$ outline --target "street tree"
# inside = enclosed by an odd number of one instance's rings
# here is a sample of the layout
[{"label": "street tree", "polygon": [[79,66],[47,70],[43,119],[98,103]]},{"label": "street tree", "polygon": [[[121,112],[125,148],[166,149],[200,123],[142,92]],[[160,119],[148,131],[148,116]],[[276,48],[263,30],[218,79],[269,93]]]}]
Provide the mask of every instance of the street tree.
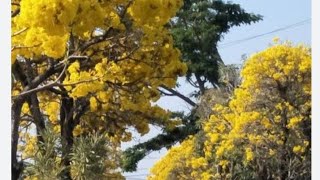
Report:
[{"label": "street tree", "polygon": [[[74,0],[70,1],[60,0],[12,0],[12,46],[11,50],[12,58],[12,126],[11,141],[12,179],[18,179],[24,172],[25,167],[29,162],[37,166],[39,156],[50,156],[51,162],[60,163],[62,168],[61,172],[55,178],[71,179],[85,177],[78,173],[75,177],[72,165],[75,161],[74,151],[79,138],[89,137],[95,133],[105,136],[109,142],[115,144],[119,147],[120,143],[131,139],[131,127],[142,135],[148,133],[150,124],[162,127],[174,127],[178,122],[170,119],[170,113],[151,103],[157,101],[160,97],[159,87],[164,86],[170,88],[174,88],[178,76],[184,75],[188,67],[180,61],[181,54],[178,49],[173,46],[173,39],[165,25],[182,5],[182,0],[113,0],[109,1],[101,0]],[[47,130],[59,136],[60,149],[48,154],[41,144],[47,144],[44,134]],[[57,166],[43,166],[47,167],[59,167]],[[57,173],[61,168],[56,168]]]},{"label": "street tree", "polygon": [[245,63],[241,73],[243,79],[239,87],[235,89],[234,94],[228,103],[215,105],[211,117],[202,123],[201,130],[195,135],[190,137],[178,146],[169,150],[168,154],[153,167],[149,179],[169,179],[174,176],[186,179],[311,179],[311,49],[303,45],[294,45],[289,42],[280,43],[276,42],[273,46],[250,57]]}]

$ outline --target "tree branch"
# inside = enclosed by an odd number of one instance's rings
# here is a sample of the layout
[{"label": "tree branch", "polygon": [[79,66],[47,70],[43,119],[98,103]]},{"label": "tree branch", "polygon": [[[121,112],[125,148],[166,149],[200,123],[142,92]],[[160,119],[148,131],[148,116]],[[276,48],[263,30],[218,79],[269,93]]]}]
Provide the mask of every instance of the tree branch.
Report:
[{"label": "tree branch", "polygon": [[175,96],[175,95],[171,93],[167,93],[163,91],[159,88],[158,87],[158,91],[162,94],[166,96]]},{"label": "tree branch", "polygon": [[21,30],[12,34],[11,37],[17,36],[18,35],[29,29],[27,26],[26,28],[24,28]]},{"label": "tree branch", "polygon": [[15,17],[16,16],[20,13],[20,8],[17,9],[11,13],[11,18]]},{"label": "tree branch", "polygon": [[[29,94],[41,91],[42,90],[48,89],[56,85],[59,85],[58,81],[62,78],[63,74],[64,74],[67,67],[67,63],[65,63],[62,71],[56,80],[53,82],[43,86],[31,89],[27,87],[31,87],[32,84],[35,84],[33,85],[34,87],[36,83],[37,84],[39,85],[41,83],[40,79],[44,80],[52,74],[46,76],[47,72],[49,72],[49,70],[44,74],[41,76],[39,76],[32,81],[30,85],[25,88],[23,92],[18,95],[13,96],[11,97],[24,96],[29,95]],[[39,79],[39,81],[34,81],[37,79]],[[29,89],[31,90],[28,90]]]},{"label": "tree branch", "polygon": [[162,88],[168,91],[174,95],[180,98],[189,104],[194,107],[198,105],[189,98],[185,96],[177,91],[176,91],[171,88],[169,88],[163,85],[161,85]]},{"label": "tree branch", "polygon": [[108,39],[108,37],[112,32],[113,30],[114,32],[113,28],[110,28],[102,35],[94,38],[89,41],[88,41],[81,46],[78,51],[81,53],[82,53],[91,46],[98,43],[109,40],[113,39],[115,37],[109,37]]},{"label": "tree branch", "polygon": [[24,99],[22,98],[17,98],[17,99],[13,101],[13,104],[11,110],[11,168],[12,172],[11,172],[13,180],[17,180],[19,177],[22,171],[22,164],[20,163],[18,163],[17,156],[17,150],[19,135],[19,129],[20,119],[21,109],[24,102]]}]

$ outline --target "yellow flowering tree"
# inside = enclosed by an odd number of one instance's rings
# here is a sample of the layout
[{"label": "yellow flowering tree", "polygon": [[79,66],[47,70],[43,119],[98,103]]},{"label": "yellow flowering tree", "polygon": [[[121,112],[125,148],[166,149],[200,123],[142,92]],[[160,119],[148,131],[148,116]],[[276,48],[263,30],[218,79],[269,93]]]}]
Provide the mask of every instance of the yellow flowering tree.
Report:
[{"label": "yellow flowering tree", "polygon": [[189,136],[178,146],[173,147],[168,151],[167,155],[154,165],[151,170],[151,174],[148,178],[148,180],[162,180],[166,179],[171,180],[171,179],[184,180],[188,179],[189,180],[199,179],[204,180],[209,180],[211,176],[209,171],[207,171],[208,161],[197,152],[201,149],[197,145],[195,136]]},{"label": "yellow flowering tree", "polygon": [[71,180],[70,166],[72,159],[69,154],[73,150],[74,139],[96,132],[101,132],[111,142],[119,145],[123,141],[129,141],[132,135],[128,130],[131,126],[143,135],[149,131],[149,124],[166,127],[178,124],[169,118],[168,112],[152,104],[161,97],[157,87],[164,86],[170,88],[174,87],[178,76],[183,75],[186,71],[186,65],[180,62],[180,52],[173,45],[173,40],[165,25],[182,5],[182,0],[55,0],[12,0],[12,61],[12,72],[13,80],[12,85],[12,173],[13,179],[18,179],[22,172],[23,162],[33,160],[37,151],[36,146],[46,142],[42,135],[44,131],[49,130],[61,136],[61,142],[62,154],[55,155],[61,157],[61,164],[66,167],[60,176]]},{"label": "yellow flowering tree", "polygon": [[[194,141],[195,146],[201,147],[197,154],[192,156],[182,164],[190,170],[184,175],[189,178],[200,172],[206,173],[209,179],[305,179],[311,178],[311,55],[311,49],[302,45],[295,46],[288,42],[282,43],[276,42],[273,46],[250,57],[246,62],[242,71],[242,83],[234,92],[232,99],[226,104],[219,104],[214,106],[212,115],[208,120],[203,122],[202,130],[198,135],[202,141]],[[188,161],[194,158],[204,158],[201,171],[188,165]],[[160,167],[164,162],[168,168],[171,161],[165,160],[172,154],[171,150],[155,167]],[[153,178],[160,177],[162,171],[155,168],[151,171]],[[169,174],[175,171],[176,167],[163,172]],[[183,153],[175,155],[175,159],[183,157]],[[171,162],[176,164],[176,159]]]}]

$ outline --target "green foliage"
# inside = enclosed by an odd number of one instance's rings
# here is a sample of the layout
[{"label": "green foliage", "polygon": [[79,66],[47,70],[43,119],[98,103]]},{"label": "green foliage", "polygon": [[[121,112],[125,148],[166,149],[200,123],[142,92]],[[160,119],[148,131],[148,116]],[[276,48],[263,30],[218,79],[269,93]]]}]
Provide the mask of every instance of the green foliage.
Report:
[{"label": "green foliage", "polygon": [[71,173],[74,178],[78,180],[97,179],[124,179],[119,173],[113,173],[117,167],[119,167],[118,163],[116,150],[110,142],[108,142],[105,136],[97,134],[93,134],[85,137],[81,136],[75,139],[73,150],[71,154]]},{"label": "green foliage", "polygon": [[45,143],[40,142],[36,146],[36,153],[30,162],[25,164],[25,170],[23,174],[24,179],[33,179],[43,180],[41,179],[55,180],[60,178],[65,179],[63,176],[63,172],[69,168],[71,172],[73,179],[77,180],[98,179],[114,179],[119,180],[124,179],[116,169],[119,167],[119,150],[103,135],[97,133],[75,138],[74,145],[70,154],[68,154],[71,160],[71,166],[65,166],[62,161],[62,155],[61,138],[49,130],[43,132],[42,136]]},{"label": "green foliage", "polygon": [[123,154],[123,156],[121,162],[121,166],[124,171],[128,172],[132,172],[137,170],[137,166],[139,161],[143,159],[147,154],[147,150],[145,149],[135,147],[131,147],[131,148],[126,149]]},{"label": "green foliage", "polygon": [[[200,91],[203,91],[204,83],[209,82],[214,86],[218,84],[219,74],[219,65],[224,63],[221,58],[217,49],[217,43],[223,38],[223,34],[228,32],[231,27],[235,26],[239,26],[243,24],[250,24],[261,20],[263,16],[248,13],[240,7],[240,5],[229,2],[225,2],[221,0],[184,0],[184,5],[176,15],[178,16],[171,21],[171,31],[174,37],[176,47],[180,49],[182,53],[183,59],[188,65],[188,71],[186,76],[189,82],[196,87],[200,87]],[[192,83],[191,76],[195,76],[197,83]]]},{"label": "green foliage", "polygon": [[160,134],[153,138],[143,143],[138,144],[130,148],[126,149],[123,153],[122,158],[122,162],[121,166],[123,170],[129,172],[136,171],[137,165],[140,160],[141,160],[152,151],[160,150],[164,147],[168,149],[177,143],[182,141],[191,134],[191,135],[197,133],[201,127],[197,123],[199,117],[194,116],[194,112],[188,115],[185,115],[181,112],[177,112],[172,114],[172,118],[177,118],[181,119],[182,123],[181,125],[175,128],[170,130],[168,129],[164,129],[162,134]]},{"label": "green foliage", "polygon": [[41,142],[39,142],[36,148],[37,151],[32,161],[33,162],[25,163],[26,169],[25,167],[24,178],[27,179],[32,178],[53,180],[58,179],[56,178],[60,176],[59,175],[65,168],[61,163],[61,148],[59,145],[60,137],[55,134],[54,134],[49,131],[43,131],[43,135],[42,136],[44,139],[45,143]]}]

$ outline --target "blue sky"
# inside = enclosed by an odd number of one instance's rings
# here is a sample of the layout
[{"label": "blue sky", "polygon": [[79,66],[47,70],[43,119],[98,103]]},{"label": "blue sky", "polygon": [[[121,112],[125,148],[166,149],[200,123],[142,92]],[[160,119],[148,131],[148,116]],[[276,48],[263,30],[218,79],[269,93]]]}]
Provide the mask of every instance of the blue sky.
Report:
[{"label": "blue sky", "polygon": [[[226,34],[224,40],[218,44],[223,44],[240,39],[269,32],[282,27],[293,24],[311,18],[311,1],[305,0],[258,0],[234,0],[233,2],[241,4],[246,11],[261,14],[263,17],[263,21],[250,25],[232,28],[230,32]],[[275,36],[279,37],[282,40],[289,40],[298,43],[302,43],[311,44],[311,23],[309,23],[304,25],[267,35],[251,40],[232,46],[224,48],[219,48],[219,51],[225,63],[239,63],[241,59],[241,54],[250,54],[265,49]]]},{"label": "blue sky", "polygon": [[[250,40],[230,46],[223,46],[223,44],[270,32],[274,30],[306,20],[311,18],[311,0],[233,0],[232,2],[240,4],[247,12],[259,14],[263,16],[263,20],[255,24],[232,28],[229,33],[225,34],[224,39],[219,44],[218,50],[225,64],[241,63],[241,56],[245,54],[249,56],[253,53],[260,51],[268,47],[274,37],[279,37],[281,41],[289,40],[295,43],[303,43],[311,46],[311,21],[300,26],[298,26]],[[145,179],[146,175],[149,174],[149,169],[161,156],[165,155],[166,150],[162,149],[161,151],[152,153],[138,164],[138,171],[133,173],[127,173],[125,174],[128,180],[134,180]],[[184,102],[178,98],[164,97],[159,100],[158,104],[166,109],[187,111],[190,107]],[[178,90],[186,95],[193,90],[191,86],[185,83],[183,79],[178,79],[181,86]],[[144,137],[139,140],[143,141],[157,134],[159,130],[152,127],[150,133]],[[124,148],[130,146],[132,143],[124,144]]]}]

